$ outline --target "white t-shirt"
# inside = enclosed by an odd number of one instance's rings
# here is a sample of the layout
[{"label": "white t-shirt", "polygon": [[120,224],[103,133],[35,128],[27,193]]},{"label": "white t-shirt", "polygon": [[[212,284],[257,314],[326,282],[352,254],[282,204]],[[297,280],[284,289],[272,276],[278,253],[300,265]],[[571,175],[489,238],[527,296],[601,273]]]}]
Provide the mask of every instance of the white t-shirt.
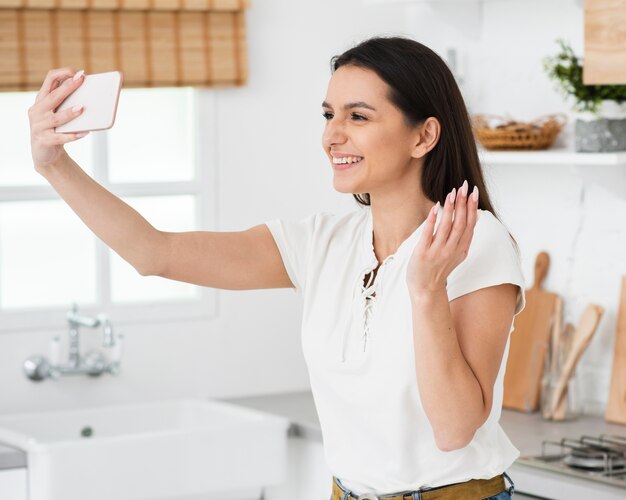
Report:
[{"label": "white t-shirt", "polygon": [[[488,420],[477,430],[471,443],[461,449],[445,452],[437,448],[431,426],[421,403],[416,379],[411,305],[406,280],[406,268],[424,225],[416,229],[380,266],[373,284],[364,288],[364,277],[379,265],[373,249],[372,215],[370,207],[358,207],[356,211],[339,215],[323,212],[295,221],[276,219],[266,222],[276,242],[295,291],[303,294],[302,345],[322,432],[325,454],[330,471],[357,495],[366,492],[384,494],[492,477],[505,471],[520,454],[499,425],[502,403],[504,374],[509,348],[508,340],[494,387],[493,404]],[[449,300],[484,287],[505,283],[519,285],[515,315],[523,309],[525,284],[518,255],[506,229],[491,212],[480,210],[468,256],[448,276],[447,287]],[[443,212],[440,208],[437,226]]]}]

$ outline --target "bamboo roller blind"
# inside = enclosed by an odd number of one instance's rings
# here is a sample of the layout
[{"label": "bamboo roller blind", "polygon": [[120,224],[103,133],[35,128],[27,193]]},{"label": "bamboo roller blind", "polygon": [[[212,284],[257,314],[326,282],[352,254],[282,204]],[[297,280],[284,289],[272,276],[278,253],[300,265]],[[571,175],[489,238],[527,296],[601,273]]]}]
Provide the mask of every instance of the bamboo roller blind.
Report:
[{"label": "bamboo roller blind", "polygon": [[249,4],[249,0],[0,0],[0,91],[39,90],[49,69],[69,66],[77,69],[84,69],[87,74],[118,70],[124,73],[124,87],[195,86],[223,86],[242,85],[247,79],[247,52],[244,13]]}]

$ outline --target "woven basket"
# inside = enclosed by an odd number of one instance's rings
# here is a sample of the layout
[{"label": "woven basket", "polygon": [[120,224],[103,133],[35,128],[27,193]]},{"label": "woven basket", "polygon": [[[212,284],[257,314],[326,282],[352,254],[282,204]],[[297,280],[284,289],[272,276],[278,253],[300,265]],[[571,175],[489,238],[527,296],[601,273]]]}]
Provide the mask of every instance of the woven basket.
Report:
[{"label": "woven basket", "polygon": [[[485,149],[492,150],[540,150],[549,148],[554,142],[562,128],[567,122],[567,116],[563,114],[553,114],[541,116],[530,122],[519,122],[496,115],[477,114],[472,117],[472,124],[475,136]],[[496,126],[493,122],[499,122]]]}]

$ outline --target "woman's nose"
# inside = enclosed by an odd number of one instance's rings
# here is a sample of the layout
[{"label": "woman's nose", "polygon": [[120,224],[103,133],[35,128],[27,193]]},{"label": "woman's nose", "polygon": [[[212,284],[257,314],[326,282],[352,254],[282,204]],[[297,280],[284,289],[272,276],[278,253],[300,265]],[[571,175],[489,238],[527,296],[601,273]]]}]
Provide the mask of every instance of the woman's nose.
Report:
[{"label": "woman's nose", "polygon": [[323,137],[323,141],[325,145],[340,144],[346,142],[346,135],[344,127],[337,122],[332,120],[328,121],[324,130]]}]

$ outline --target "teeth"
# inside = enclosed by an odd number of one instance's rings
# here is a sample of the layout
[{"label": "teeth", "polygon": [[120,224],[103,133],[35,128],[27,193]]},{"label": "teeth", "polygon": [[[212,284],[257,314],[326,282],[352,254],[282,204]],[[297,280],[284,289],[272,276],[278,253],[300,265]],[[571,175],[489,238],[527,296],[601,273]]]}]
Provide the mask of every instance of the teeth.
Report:
[{"label": "teeth", "polygon": [[362,157],[347,157],[339,158],[333,157],[333,163],[336,164],[354,163],[358,162],[364,158]]}]

